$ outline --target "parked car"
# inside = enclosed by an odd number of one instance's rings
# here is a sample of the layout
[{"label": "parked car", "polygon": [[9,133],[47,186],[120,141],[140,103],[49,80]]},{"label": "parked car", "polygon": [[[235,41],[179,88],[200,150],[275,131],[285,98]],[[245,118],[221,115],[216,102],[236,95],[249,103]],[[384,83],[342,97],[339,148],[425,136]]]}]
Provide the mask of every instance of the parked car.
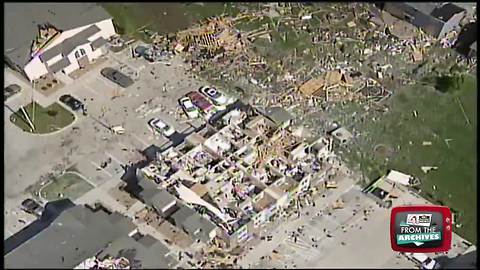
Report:
[{"label": "parked car", "polygon": [[21,203],[21,209],[26,212],[30,214],[36,215],[37,217],[42,215],[43,209],[43,208],[39,203],[34,200],[30,198],[26,199]]},{"label": "parked car", "polygon": [[5,101],[10,97],[21,91],[21,87],[19,85],[15,84],[12,84],[4,88],[4,95]]},{"label": "parked car", "polygon": [[212,116],[215,111],[215,107],[209,100],[199,93],[194,91],[190,91],[186,96],[190,98],[195,106],[200,109],[202,113],[203,113],[208,117]]},{"label": "parked car", "polygon": [[223,106],[227,105],[228,101],[227,97],[216,89],[212,87],[208,86],[204,86],[200,88],[199,91],[201,93],[211,100],[216,106]]},{"label": "parked car", "polygon": [[67,94],[68,95],[62,95],[59,99],[60,101],[69,107],[74,111],[79,111],[77,110],[81,109],[84,104],[80,101],[72,96]]},{"label": "parked car", "polygon": [[153,128],[155,131],[160,133],[167,137],[168,137],[172,136],[175,132],[174,128],[164,122],[158,118],[153,118],[148,122],[149,126]]},{"label": "parked car", "polygon": [[122,87],[126,88],[132,85],[133,85],[134,81],[131,78],[124,74],[119,71],[109,67],[107,67],[101,70],[101,75]]},{"label": "parked car", "polygon": [[184,97],[180,99],[179,102],[186,115],[190,118],[196,118],[200,115],[199,114],[197,107],[193,104],[192,100],[188,97]]}]

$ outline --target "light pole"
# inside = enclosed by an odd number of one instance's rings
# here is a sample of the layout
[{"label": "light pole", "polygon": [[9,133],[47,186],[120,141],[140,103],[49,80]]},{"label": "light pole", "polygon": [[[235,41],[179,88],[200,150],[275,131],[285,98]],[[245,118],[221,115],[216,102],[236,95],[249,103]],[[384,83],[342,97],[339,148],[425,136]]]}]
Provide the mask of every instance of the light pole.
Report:
[{"label": "light pole", "polygon": [[32,103],[32,121],[34,127],[35,125],[35,109],[34,94],[35,80],[33,80],[32,83],[32,97],[31,95]]}]

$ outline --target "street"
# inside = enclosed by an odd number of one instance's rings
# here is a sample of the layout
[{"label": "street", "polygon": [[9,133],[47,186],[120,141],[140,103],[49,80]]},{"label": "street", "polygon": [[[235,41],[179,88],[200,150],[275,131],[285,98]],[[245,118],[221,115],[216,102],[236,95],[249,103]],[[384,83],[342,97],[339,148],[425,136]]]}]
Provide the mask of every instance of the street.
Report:
[{"label": "street", "polygon": [[[20,202],[30,196],[26,188],[39,184],[40,177],[59,168],[74,168],[97,187],[123,171],[122,165],[141,158],[138,153],[153,145],[167,147],[178,144],[189,134],[204,123],[201,119],[188,120],[179,107],[177,101],[180,97],[193,89],[197,89],[204,84],[187,75],[179,58],[172,59],[172,65],[157,64],[152,65],[141,59],[130,59],[127,51],[116,55],[108,54],[106,60],[93,67],[78,79],[66,85],[49,96],[45,96],[37,91],[33,91],[34,99],[43,107],[57,101],[59,96],[68,93],[85,103],[88,109],[88,117],[79,112],[75,113],[76,119],[73,124],[53,134],[41,135],[34,135],[23,132],[8,120],[12,112],[7,106],[14,111],[32,101],[32,87],[11,70],[5,69],[5,85],[16,83],[22,87],[22,92],[8,100],[4,109],[5,134],[5,177],[10,180],[5,185],[6,232],[13,234],[25,225],[17,221],[24,216],[18,214]],[[107,66],[118,68],[125,62],[134,69],[141,71],[134,85],[124,90],[100,75],[100,70]],[[169,140],[161,135],[153,132],[146,122],[153,117],[158,117],[174,127],[178,133]],[[125,129],[125,134],[119,135],[113,134],[107,127],[122,125]],[[100,165],[107,160],[113,160],[104,168]],[[166,85],[166,91],[162,91],[162,85]],[[27,222],[32,218],[27,215]]]}]

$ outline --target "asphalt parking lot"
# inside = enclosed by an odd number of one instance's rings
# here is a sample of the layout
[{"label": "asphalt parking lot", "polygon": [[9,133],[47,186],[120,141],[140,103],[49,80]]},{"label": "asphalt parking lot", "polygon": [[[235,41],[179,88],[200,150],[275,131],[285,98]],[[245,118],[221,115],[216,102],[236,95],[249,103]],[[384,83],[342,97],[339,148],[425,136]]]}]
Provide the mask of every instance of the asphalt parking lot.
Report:
[{"label": "asphalt parking lot", "polygon": [[[301,221],[296,220],[274,232],[272,241],[262,254],[263,258],[256,261],[248,260],[250,267],[263,268],[357,268],[418,268],[417,263],[404,255],[391,250],[389,233],[390,213],[391,209],[381,208],[372,200],[364,195],[358,187],[352,186],[348,188],[332,192],[330,201],[340,197],[344,203],[344,208],[333,210],[328,208],[321,210],[328,204],[317,203],[319,211],[312,215],[308,216],[303,215]],[[413,204],[429,204],[427,201],[410,193],[402,193],[400,197],[395,201],[393,206]],[[463,253],[468,247],[457,234],[453,234],[452,248],[446,255],[451,258]],[[291,233],[297,230],[303,224],[303,230],[293,238]],[[368,209],[369,213],[366,220],[363,213],[363,209]],[[428,254],[432,259],[443,254]],[[260,244],[266,247],[268,242]],[[247,267],[246,260],[242,266]]]},{"label": "asphalt parking lot", "polygon": [[[5,184],[6,228],[7,236],[21,229],[23,223],[19,222],[19,205],[22,200],[30,196],[25,189],[38,182],[41,176],[51,171],[55,166],[65,168],[74,168],[94,185],[98,186],[113,178],[119,179],[124,171],[122,166],[140,159],[139,152],[152,145],[163,147],[170,145],[171,141],[159,134],[155,134],[147,123],[150,118],[157,117],[172,125],[177,132],[171,139],[176,143],[183,138],[182,134],[190,133],[203,124],[203,119],[188,120],[178,105],[178,99],[189,91],[196,90],[205,83],[200,82],[191,76],[183,67],[181,58],[173,58],[170,65],[160,64],[150,64],[142,59],[131,59],[127,50],[119,54],[108,54],[106,61],[97,64],[79,78],[68,84],[50,96],[46,97],[35,91],[35,99],[44,106],[54,103],[62,94],[70,94],[86,104],[88,115],[84,116],[81,111],[75,113],[76,119],[73,124],[54,134],[39,136],[24,133],[9,121],[10,109],[5,108],[5,134],[6,148],[5,175],[8,180]],[[135,70],[139,75],[132,86],[124,89],[100,75],[100,70],[105,67],[122,68],[122,70]],[[31,87],[6,69],[5,86],[11,83],[20,84],[24,90],[22,95],[9,99],[8,104],[13,111],[31,101]],[[113,134],[107,127],[122,125],[126,132],[121,135]]]}]

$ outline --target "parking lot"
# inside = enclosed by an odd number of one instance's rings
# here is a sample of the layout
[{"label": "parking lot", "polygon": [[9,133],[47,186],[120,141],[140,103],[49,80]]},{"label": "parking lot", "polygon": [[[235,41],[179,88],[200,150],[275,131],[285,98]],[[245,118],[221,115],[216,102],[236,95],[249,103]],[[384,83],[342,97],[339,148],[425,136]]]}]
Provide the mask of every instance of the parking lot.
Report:
[{"label": "parking lot", "polygon": [[[259,263],[258,267],[270,267],[281,268],[285,265],[289,267],[314,268],[330,267],[347,268],[363,267],[380,268],[386,267],[413,268],[413,263],[391,250],[389,240],[389,219],[388,210],[379,208],[373,201],[363,195],[360,190],[354,187],[346,192],[341,196],[346,206],[342,209],[321,211],[321,215],[311,217],[309,221],[304,223],[304,227],[301,233],[296,237],[287,237],[276,249],[279,254],[270,260],[266,259]],[[363,209],[372,211],[368,219],[364,220]]]},{"label": "parking lot", "polygon": [[[301,219],[293,220],[282,226],[272,233],[273,239],[269,242],[265,241],[261,243],[263,252],[258,255],[259,259],[255,262],[254,255],[242,261],[242,266],[260,268],[359,268],[415,268],[419,265],[415,260],[400,253],[391,250],[389,233],[390,215],[391,209],[381,208],[372,200],[364,195],[359,187],[348,185],[349,181],[346,179],[344,186],[334,190],[324,198],[320,198],[317,204],[317,211],[309,216],[303,215]],[[393,206],[414,204],[429,204],[426,200],[409,193],[402,193],[394,202]],[[459,235],[453,234],[452,248],[446,255],[451,258],[463,253],[469,247]],[[344,208],[334,210],[325,202],[334,200],[340,197],[344,203]],[[303,229],[293,237],[293,232],[303,225]],[[426,254],[433,259],[443,254]],[[259,249],[255,248],[251,253],[258,253]],[[365,216],[363,211],[368,209],[369,213]]]},{"label": "parking lot", "polygon": [[[47,97],[35,91],[33,96],[43,107],[57,101],[62,94],[70,94],[86,105],[88,116],[82,115],[81,111],[75,113],[76,119],[72,125],[56,133],[41,136],[26,134],[9,122],[11,110],[15,110],[31,101],[31,87],[9,71],[5,70],[6,78],[5,86],[11,83],[18,83],[23,89],[20,96],[10,98],[7,104],[11,109],[5,108],[6,159],[5,163],[6,190],[5,196],[6,208],[6,227],[7,237],[20,229],[23,223],[18,222],[19,217],[19,205],[22,200],[30,196],[25,189],[38,182],[41,176],[51,171],[54,167],[66,169],[73,168],[79,172],[94,186],[98,186],[113,178],[119,180],[124,171],[122,166],[141,158],[139,152],[152,145],[160,147],[169,145],[171,141],[160,134],[155,134],[147,123],[150,118],[157,117],[171,125],[178,133],[171,139],[178,140],[203,124],[203,119],[188,120],[178,105],[178,99],[189,91],[196,90],[204,84],[196,80],[184,70],[181,59],[173,58],[170,65],[149,63],[142,59],[131,59],[128,50],[117,54],[109,53],[106,60],[94,66],[79,78],[67,84],[55,93]],[[100,70],[105,67],[111,67],[129,73],[138,74],[133,85],[124,89],[100,75]],[[121,135],[113,134],[108,127],[122,125],[126,132]]]}]

